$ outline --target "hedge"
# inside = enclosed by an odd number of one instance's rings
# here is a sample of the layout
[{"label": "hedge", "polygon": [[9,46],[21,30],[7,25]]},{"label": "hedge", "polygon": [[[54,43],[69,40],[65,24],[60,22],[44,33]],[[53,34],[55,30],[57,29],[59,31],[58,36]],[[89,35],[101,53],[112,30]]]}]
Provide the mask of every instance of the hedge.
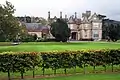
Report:
[{"label": "hedge", "polygon": [[72,68],[76,69],[76,67],[79,67],[84,69],[84,73],[85,75],[87,65],[88,66],[92,66],[95,72],[96,66],[102,66],[104,67],[104,71],[106,71],[106,67],[107,65],[111,66],[112,72],[113,70],[113,66],[116,65],[120,65],[120,49],[109,49],[105,50],[89,50],[71,51],[65,51],[61,52],[57,51],[53,52],[21,52],[6,52],[0,53],[0,71],[3,72],[7,72],[8,74],[8,79],[10,80],[10,73],[13,72],[20,72],[22,80],[24,75],[23,75],[26,71],[31,70],[33,71],[33,79],[35,76],[34,71],[36,67],[38,67],[42,68],[43,76],[45,72],[45,69],[51,68],[54,72],[54,74],[56,74],[56,70],[59,69],[64,69],[64,73],[67,74],[67,70],[68,68]]}]

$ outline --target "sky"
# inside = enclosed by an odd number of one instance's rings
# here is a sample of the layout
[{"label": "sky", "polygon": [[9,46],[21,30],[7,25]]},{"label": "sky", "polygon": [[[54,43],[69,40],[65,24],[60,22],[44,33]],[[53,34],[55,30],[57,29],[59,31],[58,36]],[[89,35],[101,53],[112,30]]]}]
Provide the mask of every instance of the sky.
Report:
[{"label": "sky", "polygon": [[[91,10],[93,14],[95,12],[99,14],[106,15],[107,17],[107,18],[115,20],[119,20],[120,22],[120,0],[7,0],[8,1],[12,3],[15,7],[16,10],[15,15],[16,16],[35,16],[47,18],[48,14],[48,11],[52,12],[51,13],[51,17],[57,16],[58,18],[59,16],[60,11],[64,12],[63,13],[63,17],[64,17],[66,13],[69,16],[74,15],[75,12],[77,12],[77,16],[80,17],[82,16],[82,12],[83,13],[86,11]],[[5,2],[6,0],[0,0],[0,4],[5,4]]]}]

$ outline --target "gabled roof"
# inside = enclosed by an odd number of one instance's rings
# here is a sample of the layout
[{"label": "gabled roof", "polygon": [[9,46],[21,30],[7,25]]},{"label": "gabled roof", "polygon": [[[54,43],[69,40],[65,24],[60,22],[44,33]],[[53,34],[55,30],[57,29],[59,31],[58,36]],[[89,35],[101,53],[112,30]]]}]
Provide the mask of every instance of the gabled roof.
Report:
[{"label": "gabled roof", "polygon": [[42,32],[44,30],[48,30],[50,29],[46,26],[44,26],[39,23],[23,23],[26,27],[29,33],[30,32]]},{"label": "gabled roof", "polygon": [[72,16],[71,16],[68,21],[68,24],[80,24],[81,23],[81,19],[75,18]]},{"label": "gabled roof", "polygon": [[88,19],[93,22],[97,22],[101,21],[101,20],[97,14],[95,13]]},{"label": "gabled roof", "polygon": [[85,12],[83,15],[83,18],[82,23],[86,23],[97,22],[101,22],[102,21],[102,17],[101,19],[102,15],[100,18],[100,15],[99,15],[95,13],[94,14],[89,16],[90,17],[86,16]]},{"label": "gabled roof", "polygon": [[73,16],[71,16],[68,21],[69,24],[75,24],[75,18],[74,20]]}]

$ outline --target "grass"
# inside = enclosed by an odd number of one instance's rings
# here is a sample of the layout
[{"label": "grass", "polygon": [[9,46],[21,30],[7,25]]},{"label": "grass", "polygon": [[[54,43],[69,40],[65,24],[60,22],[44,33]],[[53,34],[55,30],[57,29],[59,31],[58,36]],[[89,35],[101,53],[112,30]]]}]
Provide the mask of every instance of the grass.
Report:
[{"label": "grass", "polygon": [[0,52],[8,51],[19,52],[25,51],[28,52],[32,52],[30,51],[34,52],[33,51],[37,52],[46,51],[54,51],[58,50],[56,51],[72,50],[88,49],[115,49],[120,48],[120,43],[106,42],[70,42],[66,43],[56,42],[30,42],[28,43],[22,43],[19,45],[10,45],[10,43],[0,43]]},{"label": "grass", "polygon": [[[96,66],[96,71],[94,72],[98,73],[102,73],[101,72],[103,73],[105,73],[104,70],[104,68],[102,66],[98,66],[97,68]],[[93,67],[89,66],[90,67],[86,67],[86,75],[88,75],[92,73],[93,73]],[[53,75],[54,73],[55,72],[51,69],[46,69],[45,71],[45,75]],[[42,76],[42,72],[41,68],[39,68],[35,70],[35,75],[37,76],[39,76],[37,75]],[[80,73],[78,74],[83,75],[83,71],[84,73],[83,68],[81,68],[77,67],[76,69],[76,73]],[[67,69],[67,74],[71,74],[74,75],[75,73],[75,71],[72,67],[71,69]],[[15,77],[20,77],[20,73],[11,73],[11,77],[17,78]],[[62,74],[64,75],[64,70],[62,69],[58,69],[57,71],[57,75]],[[28,76],[32,77],[32,71],[27,71],[24,75],[24,76]],[[7,78],[7,73],[0,73],[0,78]],[[107,70],[106,73],[111,73],[112,71],[111,66],[107,66]],[[120,66],[114,66],[114,73],[116,71],[120,71]],[[62,80],[63,80],[63,79],[62,78]]]},{"label": "grass", "polygon": [[90,74],[86,75],[76,75],[70,76],[58,77],[52,78],[38,79],[27,79],[30,80],[120,80],[120,74]]}]

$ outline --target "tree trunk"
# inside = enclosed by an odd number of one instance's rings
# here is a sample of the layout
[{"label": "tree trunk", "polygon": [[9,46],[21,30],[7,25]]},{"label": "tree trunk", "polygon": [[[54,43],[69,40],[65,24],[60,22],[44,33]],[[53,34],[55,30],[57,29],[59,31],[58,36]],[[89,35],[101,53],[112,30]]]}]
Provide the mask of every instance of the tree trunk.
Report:
[{"label": "tree trunk", "polygon": [[8,69],[8,80],[12,80],[10,78],[10,71]]},{"label": "tree trunk", "polygon": [[65,67],[64,71],[66,75],[67,73],[67,71]]},{"label": "tree trunk", "polygon": [[104,70],[106,73],[106,66],[104,66]]},{"label": "tree trunk", "polygon": [[43,76],[45,72],[44,66],[42,70],[43,72]]},{"label": "tree trunk", "polygon": [[95,68],[97,67],[93,66],[93,71],[95,74]]},{"label": "tree trunk", "polygon": [[23,70],[21,70],[21,79],[24,79],[23,75],[24,77],[23,73]]},{"label": "tree trunk", "polygon": [[54,70],[54,75],[56,75],[56,67]]},{"label": "tree trunk", "polygon": [[35,66],[33,66],[33,78],[35,78]]},{"label": "tree trunk", "polygon": [[111,66],[112,68],[112,73],[113,71],[113,62]]},{"label": "tree trunk", "polygon": [[85,62],[83,67],[84,69],[84,74],[86,74],[86,71]]},{"label": "tree trunk", "polygon": [[74,68],[74,72],[76,75],[76,65]]}]

